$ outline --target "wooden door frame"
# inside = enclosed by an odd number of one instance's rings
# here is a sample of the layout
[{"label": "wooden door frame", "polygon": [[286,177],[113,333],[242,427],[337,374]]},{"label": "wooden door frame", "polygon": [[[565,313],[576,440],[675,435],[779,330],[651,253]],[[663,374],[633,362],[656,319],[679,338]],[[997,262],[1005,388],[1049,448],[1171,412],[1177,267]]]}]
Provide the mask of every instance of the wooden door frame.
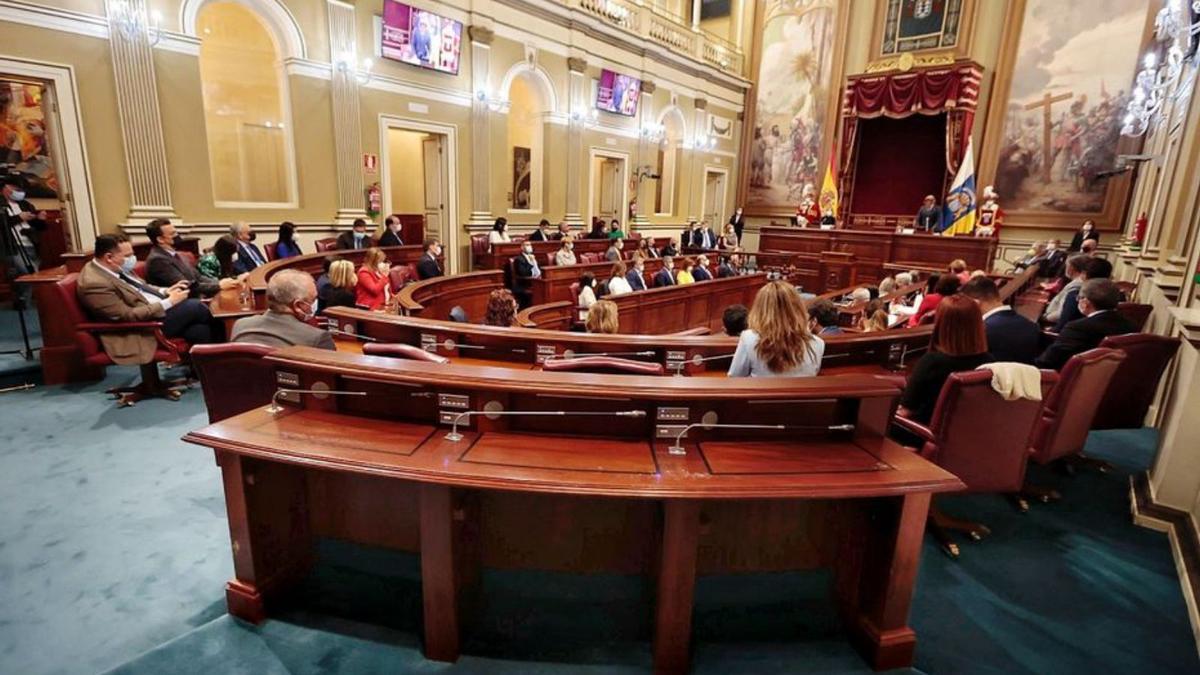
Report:
[{"label": "wooden door frame", "polygon": [[[380,176],[383,204],[390,208],[392,201],[390,182],[390,163],[388,133],[392,129],[437,135],[445,138],[445,145],[443,154],[445,170],[444,183],[446,205],[444,231],[435,234],[443,239],[446,250],[453,251],[454,255],[445,255],[446,274],[459,273],[462,260],[469,252],[462,248],[462,240],[458,218],[458,151],[457,126],[414,119],[381,112],[379,116],[380,150]],[[427,238],[432,233],[426,232]]]}]

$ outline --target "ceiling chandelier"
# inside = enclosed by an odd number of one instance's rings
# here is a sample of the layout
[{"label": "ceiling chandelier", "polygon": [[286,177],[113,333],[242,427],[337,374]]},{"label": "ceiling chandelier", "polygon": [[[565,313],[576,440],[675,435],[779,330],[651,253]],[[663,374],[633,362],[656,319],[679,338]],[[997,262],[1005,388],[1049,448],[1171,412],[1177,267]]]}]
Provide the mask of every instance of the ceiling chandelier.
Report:
[{"label": "ceiling chandelier", "polygon": [[1192,87],[1191,78],[1182,77],[1195,57],[1197,34],[1200,30],[1200,21],[1193,21],[1194,17],[1200,16],[1200,0],[1165,0],[1155,19],[1154,43],[1143,58],[1141,70],[1136,77],[1121,131],[1124,136],[1141,136],[1155,125],[1162,110],[1168,102],[1186,100],[1190,95]]}]

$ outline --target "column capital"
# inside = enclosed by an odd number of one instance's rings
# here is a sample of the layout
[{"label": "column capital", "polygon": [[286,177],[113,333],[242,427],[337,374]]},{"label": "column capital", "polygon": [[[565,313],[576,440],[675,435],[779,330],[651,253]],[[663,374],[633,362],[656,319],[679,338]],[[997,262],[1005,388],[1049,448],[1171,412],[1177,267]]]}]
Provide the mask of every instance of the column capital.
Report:
[{"label": "column capital", "polygon": [[495,33],[493,29],[489,27],[481,25],[470,25],[468,29],[470,40],[474,43],[489,45],[493,42]]},{"label": "column capital", "polygon": [[655,82],[650,80],[643,80],[641,86],[641,93],[651,95],[655,93],[657,86]]},{"label": "column capital", "polygon": [[569,57],[567,60],[568,70],[573,73],[585,73],[587,68],[587,63],[585,59],[577,57]]},{"label": "column capital", "polygon": [[697,110],[706,110],[708,103],[707,99],[701,98],[697,98],[694,102],[694,108]]}]

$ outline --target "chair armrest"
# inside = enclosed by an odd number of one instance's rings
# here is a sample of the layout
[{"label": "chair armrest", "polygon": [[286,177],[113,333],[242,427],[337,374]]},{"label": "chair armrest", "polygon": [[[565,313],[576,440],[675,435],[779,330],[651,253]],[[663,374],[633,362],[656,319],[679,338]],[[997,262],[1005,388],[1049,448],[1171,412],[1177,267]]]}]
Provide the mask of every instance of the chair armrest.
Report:
[{"label": "chair armrest", "polygon": [[85,322],[77,324],[76,327],[78,330],[102,332],[137,330],[158,330],[162,328],[162,322],[147,322]]},{"label": "chair armrest", "polygon": [[933,443],[935,439],[931,429],[926,426],[906,417],[897,414],[893,416],[893,423],[902,428],[916,435],[926,442]]}]

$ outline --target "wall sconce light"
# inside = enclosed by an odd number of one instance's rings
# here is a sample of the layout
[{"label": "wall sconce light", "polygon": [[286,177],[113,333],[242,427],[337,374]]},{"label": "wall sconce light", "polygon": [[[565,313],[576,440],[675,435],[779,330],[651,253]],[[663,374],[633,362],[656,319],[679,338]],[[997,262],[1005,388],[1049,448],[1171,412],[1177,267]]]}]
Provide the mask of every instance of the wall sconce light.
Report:
[{"label": "wall sconce light", "polygon": [[691,148],[696,150],[705,151],[711,150],[716,147],[717,141],[715,137],[707,135],[698,135],[692,140]]},{"label": "wall sconce light", "polygon": [[370,82],[373,76],[372,70],[373,64],[372,58],[363,58],[360,66],[356,67],[354,54],[348,51],[342,53],[335,62],[335,66],[338,72],[350,75],[354,77],[359,85],[362,86]]},{"label": "wall sconce light", "polygon": [[162,36],[162,13],[157,10],[147,12],[145,4],[136,4],[131,0],[121,0],[112,4],[109,19],[110,25],[114,26],[127,40],[137,40],[141,35],[145,35],[148,43],[152,47],[158,44]]},{"label": "wall sconce light", "polygon": [[594,108],[590,108],[587,112],[575,111],[570,116],[572,123],[580,125],[584,128],[592,128],[598,125],[599,121],[598,111]]},{"label": "wall sconce light", "polygon": [[665,125],[654,123],[649,123],[642,128],[640,134],[642,138],[650,142],[659,142],[664,138],[665,132]]}]

